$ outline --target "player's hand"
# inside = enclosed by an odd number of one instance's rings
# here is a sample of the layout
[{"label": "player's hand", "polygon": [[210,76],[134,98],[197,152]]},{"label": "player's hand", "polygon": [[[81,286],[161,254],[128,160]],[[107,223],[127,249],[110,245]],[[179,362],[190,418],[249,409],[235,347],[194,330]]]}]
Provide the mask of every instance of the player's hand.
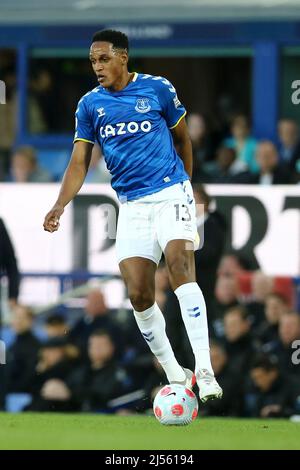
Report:
[{"label": "player's hand", "polygon": [[45,231],[47,231],[51,233],[57,231],[59,227],[59,220],[64,211],[64,209],[62,205],[56,204],[50,211],[46,216],[44,222],[43,226]]}]

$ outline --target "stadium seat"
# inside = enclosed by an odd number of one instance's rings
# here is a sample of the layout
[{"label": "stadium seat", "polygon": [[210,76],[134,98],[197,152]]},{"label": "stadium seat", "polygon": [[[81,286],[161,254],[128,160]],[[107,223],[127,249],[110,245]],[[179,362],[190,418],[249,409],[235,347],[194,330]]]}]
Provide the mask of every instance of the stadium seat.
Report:
[{"label": "stadium seat", "polygon": [[275,292],[282,295],[287,301],[290,308],[294,308],[295,304],[295,288],[293,278],[291,277],[276,276],[274,279],[274,292]]},{"label": "stadium seat", "polygon": [[6,346],[7,349],[12,345],[15,340],[16,335],[15,334],[12,329],[8,326],[3,326],[1,330],[1,338],[4,342]]},{"label": "stadium seat", "polygon": [[31,403],[32,399],[32,395],[25,393],[11,393],[6,396],[5,401],[5,409],[7,412],[16,413],[23,411],[24,407]]},{"label": "stadium seat", "polygon": [[[274,279],[273,292],[280,294],[286,299],[290,308],[295,308],[295,297],[296,295],[294,281],[292,277],[284,276],[275,276]],[[253,272],[248,271],[244,271],[238,275],[238,280],[239,290],[242,296],[247,297],[251,296],[252,290],[251,282],[252,280]]]}]

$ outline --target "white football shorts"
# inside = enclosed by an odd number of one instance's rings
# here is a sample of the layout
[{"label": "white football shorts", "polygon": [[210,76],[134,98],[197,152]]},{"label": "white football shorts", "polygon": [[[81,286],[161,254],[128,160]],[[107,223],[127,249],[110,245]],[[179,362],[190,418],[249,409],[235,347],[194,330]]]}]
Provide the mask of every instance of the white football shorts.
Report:
[{"label": "white football shorts", "polygon": [[190,241],[194,243],[194,249],[197,249],[199,244],[199,238],[197,230],[195,204],[191,182],[187,180],[183,182],[175,184],[156,193],[142,197],[136,200],[122,203],[120,207],[117,229],[116,242],[117,258],[119,263],[125,259],[133,257],[143,257],[151,260],[158,265],[167,244],[170,240],[178,239],[182,239]]}]

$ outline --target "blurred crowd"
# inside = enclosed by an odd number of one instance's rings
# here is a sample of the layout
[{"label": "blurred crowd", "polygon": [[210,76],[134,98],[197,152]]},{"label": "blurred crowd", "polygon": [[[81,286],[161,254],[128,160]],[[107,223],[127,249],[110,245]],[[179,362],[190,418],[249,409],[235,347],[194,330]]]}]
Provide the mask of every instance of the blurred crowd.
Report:
[{"label": "blurred crowd", "polygon": [[[10,290],[11,323],[3,329],[7,350],[7,364],[1,367],[2,407],[9,411],[77,411],[128,414],[139,413],[151,413],[152,401],[159,387],[166,383],[164,372],[148,348],[138,329],[130,308],[111,309],[107,307],[107,300],[99,288],[92,288],[85,299],[85,308],[79,312],[65,306],[36,317],[32,308],[18,304],[18,275],[14,265],[13,258],[6,271],[13,284]],[[292,278],[270,277],[258,270],[247,259],[243,259],[235,253],[225,251],[226,222],[221,214],[212,208],[209,196],[201,185],[194,185],[194,192],[198,205],[197,221],[199,233],[204,227],[205,239],[203,249],[195,251],[196,277],[206,299],[209,323],[211,360],[217,379],[224,391],[223,399],[200,405],[200,416],[287,417],[300,413],[300,313],[297,309],[296,293]],[[156,299],[166,319],[168,334],[178,360],[185,367],[194,368],[193,356],[181,317],[178,301],[169,284],[167,268],[163,259],[156,274]],[[5,267],[6,260],[0,260],[1,268]]]},{"label": "blurred crowd", "polygon": [[[219,103],[214,116],[188,110],[187,122],[193,148],[194,167],[193,182],[197,183],[277,184],[294,184],[300,182],[300,138],[299,123],[288,117],[280,119],[278,123],[277,134],[273,142],[267,139],[258,140],[253,136],[249,116],[237,109],[237,104],[233,105],[233,96],[228,96],[225,106]],[[74,133],[74,114],[78,96],[82,95],[84,90],[93,88],[95,84],[88,61],[81,59],[75,63],[66,59],[58,59],[50,62],[41,58],[38,62],[33,61],[30,65],[26,108],[27,112],[26,118],[28,134],[34,136],[70,134]],[[16,141],[16,132],[18,124],[17,95],[17,82],[14,56],[3,51],[0,63],[0,75],[6,86],[6,105],[0,107],[0,182],[42,182],[61,181],[62,177],[70,156],[70,148],[35,148]],[[110,182],[110,176],[99,147],[95,146],[89,173],[86,182]],[[56,100],[65,111],[59,114],[53,105]]]},{"label": "blurred crowd", "polygon": [[193,147],[195,173],[193,178],[194,182],[213,183],[258,184],[262,185],[283,184],[291,184],[300,182],[300,137],[298,123],[291,119],[281,119],[278,123],[278,133],[276,143],[269,140],[256,140],[251,133],[251,129],[248,117],[241,114],[233,116],[228,123],[229,127],[226,134],[226,128],[219,136],[215,136],[209,129],[208,123],[203,115],[195,113],[186,117]]},{"label": "blurred crowd", "polygon": [[[234,184],[257,184],[262,185],[285,184],[296,184],[300,182],[300,136],[298,123],[291,119],[283,119],[279,121],[277,142],[266,140],[257,141],[251,134],[251,129],[248,119],[245,115],[239,115],[233,116],[228,126],[218,132],[211,131],[208,123],[204,116],[199,113],[190,113],[187,118],[187,122],[193,148],[194,168],[192,182],[197,183]],[[61,150],[56,157],[55,152],[39,152],[31,146],[19,146],[12,151],[1,147],[6,144],[1,135],[5,130],[0,126],[0,159],[3,163],[6,155],[6,166],[0,170],[0,181],[20,183],[29,182],[47,182],[60,181],[69,158],[69,152],[65,152],[61,166],[57,171],[55,160],[60,158]],[[99,145],[94,145],[93,156],[86,182],[105,183],[110,181],[110,175],[107,169]]]}]

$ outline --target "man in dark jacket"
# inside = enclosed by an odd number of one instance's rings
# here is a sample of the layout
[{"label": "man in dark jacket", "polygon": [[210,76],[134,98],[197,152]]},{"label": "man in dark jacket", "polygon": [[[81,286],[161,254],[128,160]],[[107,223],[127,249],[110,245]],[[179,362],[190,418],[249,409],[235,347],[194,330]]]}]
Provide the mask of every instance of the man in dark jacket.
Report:
[{"label": "man in dark jacket", "polygon": [[220,343],[211,340],[210,345],[210,353],[212,365],[216,377],[223,390],[223,397],[219,400],[209,401],[202,406],[200,411],[201,415],[208,416],[239,416],[242,408],[242,393],[243,377],[232,370],[227,354],[224,348]]},{"label": "man in dark jacket", "polygon": [[106,412],[110,410],[109,404],[110,400],[128,393],[130,390],[131,381],[125,370],[119,366],[115,356],[116,346],[110,333],[105,330],[98,330],[92,333],[88,341],[88,362],[80,368],[76,369],[66,382],[70,392],[70,396],[73,401],[78,403],[83,411],[96,412]]},{"label": "man in dark jacket", "polygon": [[[105,412],[109,411],[109,402],[113,399],[127,393],[129,389],[131,382],[124,369],[119,366],[115,358],[115,345],[112,338],[108,332],[104,330],[99,330],[92,333],[88,341],[88,360],[86,364],[82,364],[71,368],[66,367],[66,362],[60,362],[60,369],[58,372],[56,363],[55,375],[53,375],[53,366],[48,372],[47,381],[44,380],[39,392],[39,400],[35,402],[35,408],[31,407],[30,409],[42,411],[50,410],[57,411],[72,411],[80,410],[92,412]],[[61,366],[64,365],[63,370]]]},{"label": "man in dark jacket", "polygon": [[263,141],[257,146],[256,155],[256,159],[259,166],[259,173],[254,174],[248,171],[238,174],[232,178],[232,183],[241,184],[257,184],[261,185],[292,184],[292,175],[291,171],[287,165],[280,164],[277,150],[274,144],[270,141]]},{"label": "man in dark jacket", "polygon": [[33,321],[33,313],[29,307],[19,305],[12,311],[12,328],[16,336],[13,343],[7,352],[7,362],[5,367],[6,383],[6,393],[28,393],[30,389],[36,366],[40,344],[38,340],[34,335],[32,331]]},{"label": "man in dark jacket", "polygon": [[83,317],[76,323],[69,333],[69,339],[71,343],[77,346],[82,355],[83,358],[86,358],[88,339],[92,333],[100,329],[104,329],[108,331],[117,345],[117,355],[121,355],[123,351],[123,339],[121,330],[114,318],[114,311],[108,308],[104,295],[99,289],[92,289],[87,295],[85,308]]},{"label": "man in dark jacket", "polygon": [[247,312],[243,306],[239,305],[231,308],[226,313],[224,317],[224,331],[225,335],[224,340],[224,347],[228,356],[229,363],[235,374],[244,375],[248,372],[251,361],[256,349],[254,341],[251,335],[251,324],[248,317]]},{"label": "man in dark jacket", "polygon": [[281,119],[278,124],[279,150],[279,154],[281,163],[288,165],[293,172],[295,171],[299,174],[299,168],[298,164],[300,161],[300,150],[299,129],[296,121],[292,119]]},{"label": "man in dark jacket", "polygon": [[224,251],[226,232],[226,223],[224,217],[217,211],[210,211],[211,199],[202,185],[195,185],[193,186],[197,212],[197,222],[198,232],[200,239],[200,249],[195,251],[196,280],[202,291],[206,302],[209,322],[214,316],[212,300],[214,297],[217,275],[217,270]]},{"label": "man in dark jacket", "polygon": [[8,277],[9,285],[9,299],[12,304],[16,303],[18,297],[19,289],[19,283],[20,277],[19,273],[16,259],[13,246],[3,221],[4,220],[0,219],[0,274],[4,274]]},{"label": "man in dark jacket", "polygon": [[[2,219],[0,219],[0,283],[1,281],[1,277],[4,273],[8,278],[9,286],[9,301],[11,307],[16,305],[17,300],[19,292],[19,280],[20,278],[15,255],[12,243],[9,236],[4,223]],[[0,364],[0,409],[2,409],[4,405],[4,366]],[[0,341],[2,337],[2,323],[1,300],[1,287],[0,290]]]},{"label": "man in dark jacket", "polygon": [[70,358],[68,352],[68,344],[66,339],[61,337],[54,337],[41,344],[39,355],[39,360],[36,366],[34,375],[31,382],[30,392],[32,396],[32,403],[26,407],[25,411],[52,412],[61,412],[76,411],[80,408],[78,404],[71,400],[68,388],[66,387],[65,382],[68,376],[77,365],[77,362]]},{"label": "man in dark jacket", "polygon": [[245,415],[252,417],[260,417],[264,418],[277,417],[288,417],[296,412],[296,407],[297,399],[300,395],[300,383],[296,379],[284,377],[281,374],[277,363],[274,358],[262,355],[255,358],[252,364],[250,374],[251,379],[245,389]]}]

